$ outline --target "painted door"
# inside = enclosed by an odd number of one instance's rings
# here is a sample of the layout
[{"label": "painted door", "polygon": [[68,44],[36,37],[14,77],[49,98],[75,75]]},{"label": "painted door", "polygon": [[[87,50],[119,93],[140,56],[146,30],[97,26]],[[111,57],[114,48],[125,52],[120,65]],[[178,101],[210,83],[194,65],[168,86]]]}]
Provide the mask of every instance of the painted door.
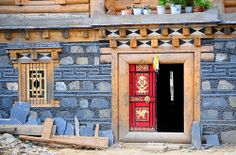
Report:
[{"label": "painted door", "polygon": [[130,96],[129,101],[130,101],[129,106],[129,119],[130,131],[155,131],[156,127],[156,112],[155,107],[157,106],[155,105],[156,97],[155,99],[156,93],[156,81],[155,83],[156,78],[156,74],[152,67],[152,65],[130,65],[129,68],[129,90],[130,94],[128,95]]}]

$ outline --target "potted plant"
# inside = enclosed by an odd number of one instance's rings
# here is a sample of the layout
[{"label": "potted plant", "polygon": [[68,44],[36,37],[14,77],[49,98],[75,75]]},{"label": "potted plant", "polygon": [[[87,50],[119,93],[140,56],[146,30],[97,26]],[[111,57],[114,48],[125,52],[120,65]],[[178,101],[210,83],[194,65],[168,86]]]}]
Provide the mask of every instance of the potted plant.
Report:
[{"label": "potted plant", "polygon": [[185,8],[185,12],[188,13],[192,13],[193,11],[193,4],[192,0],[183,0],[183,5]]},{"label": "potted plant", "polygon": [[127,7],[127,8],[121,11],[121,15],[132,15],[133,13],[132,7],[130,6]]},{"label": "potted plant", "polygon": [[143,13],[144,15],[151,14],[151,10],[150,6],[145,6],[143,9]]},{"label": "potted plant", "polygon": [[157,7],[157,14],[165,14],[165,12],[166,4],[167,0],[158,0]]},{"label": "potted plant", "polygon": [[141,15],[142,13],[142,9],[143,11],[142,7],[138,6],[133,6],[133,14],[136,15]]},{"label": "potted plant", "polygon": [[183,4],[184,6],[184,0],[170,0],[171,6],[170,4],[171,10],[171,14],[180,14],[181,12],[181,8]]},{"label": "potted plant", "polygon": [[203,12],[204,11],[212,6],[212,2],[209,0],[193,0],[194,12]]}]

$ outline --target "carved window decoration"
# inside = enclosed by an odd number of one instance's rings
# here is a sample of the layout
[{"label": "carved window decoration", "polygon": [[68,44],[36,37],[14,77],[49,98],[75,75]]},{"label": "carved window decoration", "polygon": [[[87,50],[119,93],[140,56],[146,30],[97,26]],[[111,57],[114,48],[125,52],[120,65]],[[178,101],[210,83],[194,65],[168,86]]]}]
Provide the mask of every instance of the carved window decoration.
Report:
[{"label": "carved window decoration", "polygon": [[59,48],[54,49],[25,49],[21,50],[19,49],[15,50],[9,49],[10,57],[14,66],[14,67],[18,67],[19,77],[19,100],[22,101],[30,102],[32,107],[47,107],[58,106],[58,102],[54,98],[54,67],[58,65],[58,53],[62,50]]}]

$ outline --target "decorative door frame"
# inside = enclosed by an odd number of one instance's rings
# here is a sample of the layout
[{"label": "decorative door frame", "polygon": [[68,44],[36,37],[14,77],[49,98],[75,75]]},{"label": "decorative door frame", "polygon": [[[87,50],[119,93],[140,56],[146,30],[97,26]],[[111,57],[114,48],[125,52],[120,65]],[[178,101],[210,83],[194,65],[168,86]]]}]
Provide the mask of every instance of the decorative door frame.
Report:
[{"label": "decorative door frame", "polygon": [[[104,49],[111,52],[112,68],[112,126],[114,134],[116,140],[124,142],[168,142],[189,143],[191,140],[191,130],[193,121],[200,121],[200,68],[201,52],[209,52],[213,51],[213,48],[208,46],[196,47],[165,48],[121,48],[111,49],[113,48]],[[153,57],[157,55],[159,56],[160,63],[165,64],[170,64],[179,63],[184,64],[184,132],[179,133],[175,132],[133,132],[129,131],[129,64],[152,64]]]}]

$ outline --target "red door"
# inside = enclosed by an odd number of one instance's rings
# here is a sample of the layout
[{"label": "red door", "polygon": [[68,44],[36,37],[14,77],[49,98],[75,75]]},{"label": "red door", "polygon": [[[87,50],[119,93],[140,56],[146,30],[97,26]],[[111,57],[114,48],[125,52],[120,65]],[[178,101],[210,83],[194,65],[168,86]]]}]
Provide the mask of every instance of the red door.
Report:
[{"label": "red door", "polygon": [[155,131],[156,127],[156,108],[155,102],[156,90],[156,74],[152,67],[152,65],[131,65],[129,66],[129,70],[130,82],[129,80],[130,86],[129,85],[130,93],[129,116],[129,120],[130,130],[133,131]]}]

